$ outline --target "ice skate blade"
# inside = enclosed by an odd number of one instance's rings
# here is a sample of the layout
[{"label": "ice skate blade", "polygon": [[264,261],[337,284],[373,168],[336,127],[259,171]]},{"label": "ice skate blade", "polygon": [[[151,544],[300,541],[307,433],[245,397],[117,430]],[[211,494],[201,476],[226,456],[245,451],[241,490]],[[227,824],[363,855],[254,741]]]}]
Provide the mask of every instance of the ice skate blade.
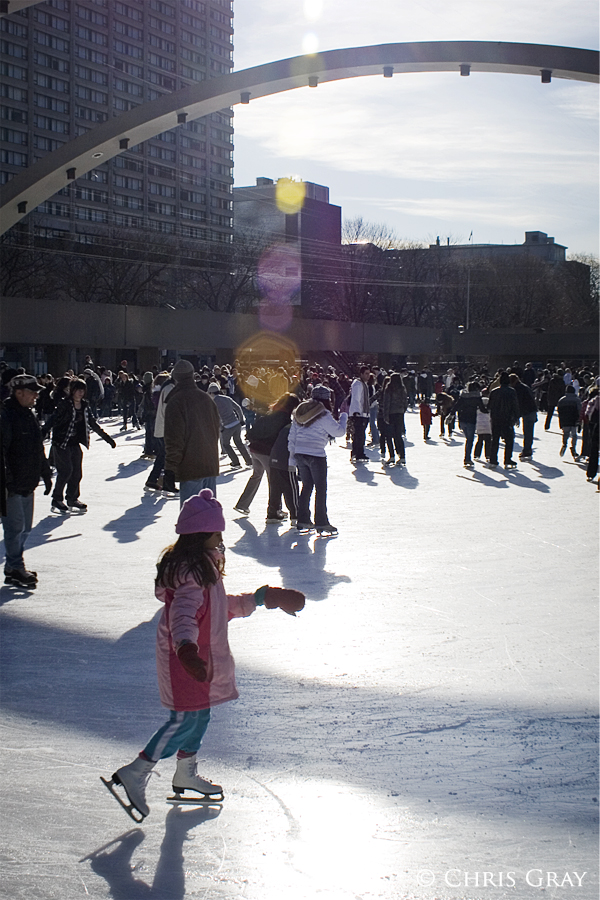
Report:
[{"label": "ice skate blade", "polygon": [[[201,794],[197,793],[192,789],[181,789],[181,791],[175,790],[173,795],[167,797],[167,802],[174,805],[178,804],[193,805],[204,805],[219,804],[224,801],[224,793],[221,791],[214,794]],[[184,796],[186,790],[188,791],[188,795]]]},{"label": "ice skate blade", "polygon": [[126,804],[126,803],[117,792],[114,786],[118,783],[112,778],[107,781],[104,777],[100,776],[100,779],[107,789],[113,796],[133,821],[139,824],[144,820],[145,816],[133,803]]}]

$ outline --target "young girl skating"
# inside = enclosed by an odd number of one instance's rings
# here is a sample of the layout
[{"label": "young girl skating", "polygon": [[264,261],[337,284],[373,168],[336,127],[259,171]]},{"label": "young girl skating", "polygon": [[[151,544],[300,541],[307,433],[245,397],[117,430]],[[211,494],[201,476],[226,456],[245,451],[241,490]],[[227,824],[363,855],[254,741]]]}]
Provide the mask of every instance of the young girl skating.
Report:
[{"label": "young girl skating", "polygon": [[[237,698],[234,661],[227,640],[228,620],[251,615],[260,604],[270,609],[278,607],[292,616],[304,607],[305,597],[299,591],[263,586],[254,592],[237,596],[227,595],[223,586],[224,556],[220,549],[225,522],[221,505],[207,488],[183,503],[176,527],[179,539],[164,551],[158,563],[155,594],[165,605],[158,625],[156,651],[158,680],[161,703],[171,711],[169,719],[157,730],[134,761],[118,769],[110,780],[100,779],[134,820],[140,822],[150,813],[144,792],[150,773],[159,760],[177,754],[177,764],[172,784],[175,801],[192,803],[223,800],[222,787],[202,778],[196,774],[196,755],[209,722],[211,707]],[[125,791],[126,800],[120,794],[117,785]],[[185,790],[194,792],[191,796],[183,797]]]}]

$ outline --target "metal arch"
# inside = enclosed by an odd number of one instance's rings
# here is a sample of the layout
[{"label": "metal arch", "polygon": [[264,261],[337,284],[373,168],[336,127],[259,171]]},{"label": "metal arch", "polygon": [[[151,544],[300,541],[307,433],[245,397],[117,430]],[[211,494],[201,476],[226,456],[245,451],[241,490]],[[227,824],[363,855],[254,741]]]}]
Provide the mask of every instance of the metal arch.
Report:
[{"label": "metal arch", "polygon": [[195,120],[227,107],[297,88],[344,79],[371,75],[450,71],[466,75],[475,72],[534,75],[546,82],[558,78],[597,83],[599,79],[598,51],[557,46],[498,42],[418,42],[388,44],[332,50],[311,56],[302,56],[276,61],[207,80],[141,105],[94,128],[44,157],[4,186],[2,194],[0,235],[12,227],[25,215],[47,199],[53,196],[69,182],[135,145],[188,120]]}]

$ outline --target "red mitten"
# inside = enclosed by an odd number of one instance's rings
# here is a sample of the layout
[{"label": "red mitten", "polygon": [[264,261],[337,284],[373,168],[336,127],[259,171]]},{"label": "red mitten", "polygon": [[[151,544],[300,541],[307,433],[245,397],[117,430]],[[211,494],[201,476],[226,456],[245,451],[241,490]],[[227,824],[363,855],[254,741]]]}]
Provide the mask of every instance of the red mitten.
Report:
[{"label": "red mitten", "polygon": [[264,606],[268,609],[280,608],[289,615],[295,616],[296,612],[303,609],[305,604],[305,595],[299,591],[277,587],[267,587],[264,599]]},{"label": "red mitten", "polygon": [[201,683],[207,681],[207,669],[206,662],[199,657],[197,646],[192,643],[182,644],[177,653],[178,658],[186,672],[193,678]]}]

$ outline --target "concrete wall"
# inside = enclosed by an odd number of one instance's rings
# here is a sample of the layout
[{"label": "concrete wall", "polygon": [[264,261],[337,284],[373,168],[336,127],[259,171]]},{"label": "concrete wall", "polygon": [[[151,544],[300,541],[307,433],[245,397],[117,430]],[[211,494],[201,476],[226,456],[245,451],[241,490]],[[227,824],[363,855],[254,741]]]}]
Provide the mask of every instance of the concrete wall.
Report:
[{"label": "concrete wall", "polygon": [[[146,369],[158,363],[161,349],[177,350],[182,353],[213,354],[222,362],[232,359],[239,347],[262,330],[258,316],[200,311],[79,303],[67,301],[53,302],[20,298],[0,298],[0,343],[46,347],[47,356],[62,360],[71,348],[102,350],[136,351],[139,365]],[[334,350],[355,354],[384,355],[390,360],[404,355],[423,361],[432,358],[487,357],[496,364],[508,364],[515,359],[537,361],[560,359],[598,358],[598,333],[594,331],[540,333],[521,331],[470,330],[463,334],[432,329],[296,318],[282,337],[287,341],[293,341],[301,358],[315,359],[324,352]],[[57,364],[51,370],[63,367]]]}]

